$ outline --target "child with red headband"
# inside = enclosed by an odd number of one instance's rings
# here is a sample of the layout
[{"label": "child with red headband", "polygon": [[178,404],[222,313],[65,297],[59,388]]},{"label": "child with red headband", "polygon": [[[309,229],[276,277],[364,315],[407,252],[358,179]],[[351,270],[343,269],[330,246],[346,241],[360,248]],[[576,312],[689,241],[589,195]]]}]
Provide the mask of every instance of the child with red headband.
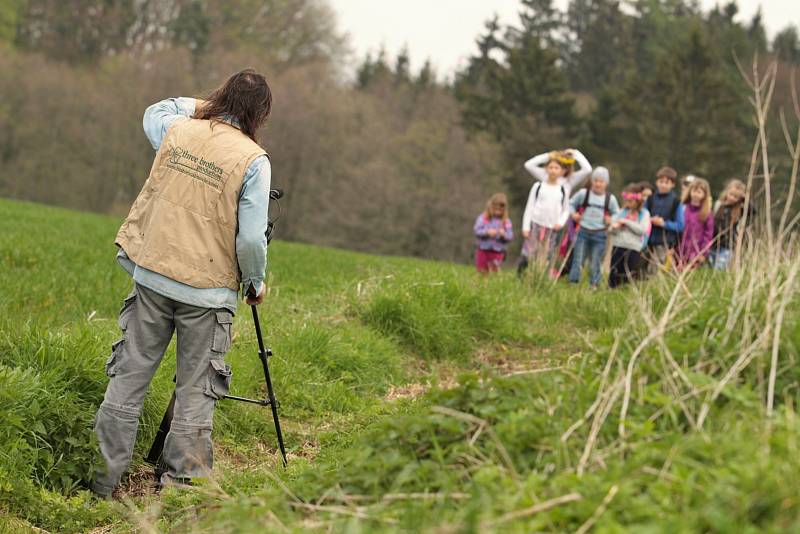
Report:
[{"label": "child with red headband", "polygon": [[643,248],[651,229],[650,214],[644,206],[644,198],[641,184],[630,184],[622,191],[623,209],[614,217],[610,228],[612,249],[611,268],[609,278],[609,287],[614,288],[620,285],[633,281],[638,272]]}]

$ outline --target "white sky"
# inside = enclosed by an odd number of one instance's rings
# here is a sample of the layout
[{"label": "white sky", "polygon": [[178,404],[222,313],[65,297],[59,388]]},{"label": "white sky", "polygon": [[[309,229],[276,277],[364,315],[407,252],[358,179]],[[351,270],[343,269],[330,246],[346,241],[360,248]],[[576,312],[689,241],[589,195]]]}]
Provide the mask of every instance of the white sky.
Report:
[{"label": "white sky", "polygon": [[[441,77],[449,75],[475,50],[475,39],[483,30],[484,22],[497,13],[503,23],[514,23],[518,20],[519,0],[329,0],[337,12],[340,28],[349,33],[351,45],[358,61],[369,51],[377,52],[383,45],[392,57],[407,43],[412,57],[412,68],[417,69],[427,58],[431,59]],[[761,5],[768,32],[770,37],[790,23],[800,26],[800,0],[737,0],[740,8],[739,18],[748,21]],[[728,0],[701,0],[702,5],[707,9],[717,4],[725,4]],[[556,4],[565,7],[567,0],[556,0]]]}]

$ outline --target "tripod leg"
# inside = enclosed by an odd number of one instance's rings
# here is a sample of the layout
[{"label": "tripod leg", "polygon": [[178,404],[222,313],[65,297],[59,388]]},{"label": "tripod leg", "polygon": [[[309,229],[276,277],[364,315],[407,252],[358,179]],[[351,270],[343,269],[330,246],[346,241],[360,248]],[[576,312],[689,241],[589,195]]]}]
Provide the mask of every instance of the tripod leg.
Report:
[{"label": "tripod leg", "polygon": [[251,307],[259,348],[259,355],[262,365],[267,388],[268,397],[274,421],[278,442],[282,457],[284,468],[287,464],[287,460],[284,443],[277,410],[277,402],[275,398],[269,370],[268,363],[268,357],[272,353],[265,349],[264,346],[257,309],[256,305],[252,305]]},{"label": "tripod leg", "polygon": [[163,449],[166,437],[170,429],[173,416],[176,397],[174,390],[172,396],[161,422],[160,426],[155,437],[148,454],[145,459],[146,462],[154,466],[156,477],[160,479],[161,475],[166,471],[166,465],[163,460]]}]

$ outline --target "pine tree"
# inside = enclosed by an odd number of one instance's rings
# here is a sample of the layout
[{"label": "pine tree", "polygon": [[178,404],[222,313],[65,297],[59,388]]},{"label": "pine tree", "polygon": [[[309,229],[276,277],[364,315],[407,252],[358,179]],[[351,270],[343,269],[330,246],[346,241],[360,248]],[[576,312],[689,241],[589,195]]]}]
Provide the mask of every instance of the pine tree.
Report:
[{"label": "pine tree", "polygon": [[633,56],[631,26],[629,19],[621,10],[619,0],[572,0],[569,5],[567,20],[569,32],[567,62],[572,88],[583,91],[596,91],[605,87],[609,82],[618,80],[625,70],[631,67],[631,60]]},{"label": "pine tree", "polygon": [[[542,27],[523,21],[523,28],[507,33],[502,39],[498,37],[499,29],[496,19],[487,24],[486,33],[478,39],[479,54],[470,59],[469,65],[456,81],[455,92],[465,108],[463,114],[465,124],[473,130],[489,132],[502,144],[507,171],[505,179],[512,195],[521,203],[530,189],[530,178],[521,171],[522,163],[535,152],[566,146],[575,130],[574,101],[569,92],[568,80],[559,66],[561,54],[553,48],[546,46],[542,32],[554,29],[549,23],[556,19],[545,17],[546,24]],[[542,0],[543,6],[550,3]]]},{"label": "pine tree", "polygon": [[793,25],[789,25],[777,34],[773,41],[772,49],[774,54],[782,61],[790,63],[800,63],[800,39],[798,35],[797,27]]},{"label": "pine tree", "polygon": [[[665,55],[657,62],[653,75],[645,77],[634,75],[628,79],[623,90],[618,92],[607,91],[603,98],[604,108],[598,107],[591,123],[593,136],[599,147],[613,160],[619,162],[625,177],[632,180],[651,177],[654,170],[662,164],[669,164],[682,173],[698,173],[719,187],[727,178],[745,173],[748,153],[750,125],[748,119],[746,99],[739,86],[733,83],[725,70],[719,67],[721,59],[701,27],[692,28],[685,42],[678,43],[673,53]],[[608,109],[613,110],[619,116],[608,116]]]}]

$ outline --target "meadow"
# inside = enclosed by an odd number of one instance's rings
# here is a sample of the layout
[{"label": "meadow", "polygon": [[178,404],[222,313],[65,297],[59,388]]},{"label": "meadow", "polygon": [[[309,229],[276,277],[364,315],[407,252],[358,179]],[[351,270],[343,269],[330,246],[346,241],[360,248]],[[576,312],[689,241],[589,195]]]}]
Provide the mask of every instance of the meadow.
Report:
[{"label": "meadow", "polygon": [[[796,299],[799,262],[795,240],[788,234],[766,244],[748,243],[740,270],[730,273],[699,272],[666,276],[614,292],[571,287],[534,275],[521,284],[511,272],[481,280],[470,267],[411,259],[374,256],[277,241],[269,249],[269,292],[260,310],[266,340],[275,353],[271,366],[289,454],[289,468],[281,467],[268,409],[222,401],[215,416],[215,471],[191,490],[154,491],[140,456],[146,453],[171,392],[175,355],[171,346],[147,397],[134,463],[115,501],[95,501],[85,488],[99,461],[91,426],[107,381],[102,367],[118,334],[115,316],[132,282],[114,260],[117,219],[0,199],[0,495],[0,531],[29,532],[536,532],[783,532],[800,530],[800,435],[795,408],[800,396],[800,310]],[[233,394],[260,395],[263,388],[250,314],[243,304],[235,318],[233,347],[227,358],[234,370]]]}]

